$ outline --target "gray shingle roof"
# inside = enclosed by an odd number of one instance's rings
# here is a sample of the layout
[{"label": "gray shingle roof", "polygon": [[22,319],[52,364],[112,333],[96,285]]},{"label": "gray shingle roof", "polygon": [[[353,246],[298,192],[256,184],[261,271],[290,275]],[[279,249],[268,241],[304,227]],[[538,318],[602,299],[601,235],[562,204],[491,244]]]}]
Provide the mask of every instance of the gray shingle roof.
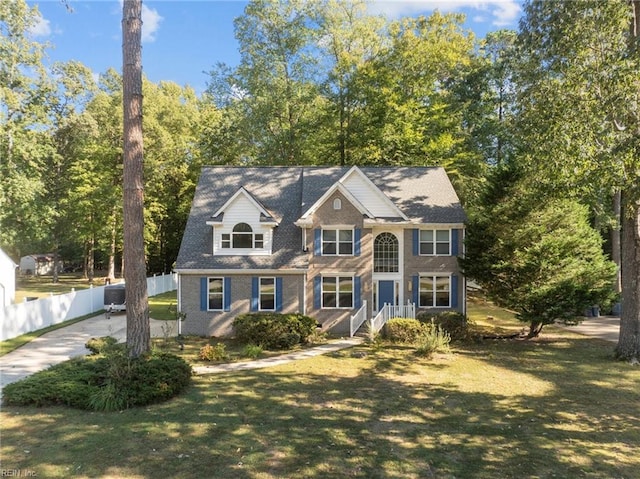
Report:
[{"label": "gray shingle roof", "polygon": [[[302,251],[302,231],[293,223],[351,168],[344,167],[204,167],[195,194],[176,264],[176,269],[258,269],[307,268],[308,254]],[[457,196],[444,170],[438,167],[433,168],[415,167],[386,168],[364,167],[360,170],[407,215],[411,221],[418,223],[463,223],[466,218]],[[244,187],[262,205],[280,221],[273,235],[273,254],[269,256],[213,256],[211,226],[205,224],[219,208],[223,206],[240,187]]]}]

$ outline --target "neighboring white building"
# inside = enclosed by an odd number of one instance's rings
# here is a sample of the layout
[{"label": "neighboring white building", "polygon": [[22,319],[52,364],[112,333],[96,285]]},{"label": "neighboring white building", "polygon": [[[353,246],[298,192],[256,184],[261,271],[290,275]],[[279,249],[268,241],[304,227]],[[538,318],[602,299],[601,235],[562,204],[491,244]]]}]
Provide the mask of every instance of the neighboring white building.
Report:
[{"label": "neighboring white building", "polygon": [[15,293],[16,279],[15,270],[18,266],[4,251],[0,249],[0,306],[5,307],[11,304],[15,301]]},{"label": "neighboring white building", "polygon": [[[52,252],[48,254],[38,254],[23,256],[20,260],[20,270],[21,274],[40,276],[43,275],[49,275],[53,274],[54,268],[54,256]],[[58,260],[58,272],[61,272],[63,266],[62,261]]]}]

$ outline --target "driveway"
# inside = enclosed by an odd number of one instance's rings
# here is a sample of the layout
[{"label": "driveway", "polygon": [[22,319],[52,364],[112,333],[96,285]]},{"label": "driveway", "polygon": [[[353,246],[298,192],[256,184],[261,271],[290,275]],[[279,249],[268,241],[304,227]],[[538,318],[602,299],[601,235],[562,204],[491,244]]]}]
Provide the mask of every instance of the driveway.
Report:
[{"label": "driveway", "polygon": [[[52,365],[65,361],[73,357],[86,355],[90,352],[85,347],[86,342],[93,337],[112,336],[122,342],[126,340],[126,313],[118,313],[111,315],[110,319],[106,319],[105,315],[101,314],[45,334],[0,358],[0,391],[5,385],[19,380],[33,373],[47,368]],[[176,321],[161,321],[150,319],[151,337],[164,337],[163,328],[171,328],[170,335],[176,336]]]},{"label": "driveway", "polygon": [[586,318],[579,324],[574,326],[570,325],[565,326],[558,323],[556,325],[573,332],[617,343],[619,338],[620,324],[620,318],[611,316],[603,316],[595,318]]}]

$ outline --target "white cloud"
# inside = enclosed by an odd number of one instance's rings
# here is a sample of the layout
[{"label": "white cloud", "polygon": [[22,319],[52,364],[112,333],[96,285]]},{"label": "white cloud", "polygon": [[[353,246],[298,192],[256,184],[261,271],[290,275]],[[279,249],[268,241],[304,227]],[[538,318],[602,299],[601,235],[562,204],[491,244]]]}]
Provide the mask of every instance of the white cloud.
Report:
[{"label": "white cloud", "polygon": [[29,32],[32,36],[37,37],[46,37],[51,35],[52,31],[50,25],[50,21],[40,16],[37,22],[29,28]]},{"label": "white cloud", "polygon": [[424,12],[430,12],[436,10],[443,12],[465,11],[469,16],[482,12],[483,16],[490,13],[492,18],[488,21],[497,26],[505,26],[514,24],[519,17],[521,11],[520,0],[370,0],[368,8],[371,14],[382,14],[390,18],[415,15]]},{"label": "white cloud", "polygon": [[144,3],[142,6],[142,42],[152,42],[155,40],[155,36],[159,28],[160,24],[163,19],[160,15],[157,10],[149,8]]},{"label": "white cloud", "polygon": [[[145,4],[143,2],[141,11],[142,17],[142,29],[141,36],[142,42],[151,42],[155,41],[157,32],[161,22],[164,18],[159,14],[157,10],[150,8]],[[119,11],[113,13],[122,16],[123,0],[119,0],[120,7]]]},{"label": "white cloud", "polygon": [[521,12],[521,8],[519,4],[512,0],[507,1],[497,2],[492,3],[495,8],[492,11],[495,18],[493,24],[497,26],[506,26],[511,25],[517,21]]}]

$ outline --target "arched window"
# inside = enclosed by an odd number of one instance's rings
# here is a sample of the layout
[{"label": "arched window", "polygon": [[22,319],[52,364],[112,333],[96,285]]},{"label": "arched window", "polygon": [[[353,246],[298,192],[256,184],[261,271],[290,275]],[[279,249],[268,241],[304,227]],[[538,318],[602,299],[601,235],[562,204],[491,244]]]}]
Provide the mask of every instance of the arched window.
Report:
[{"label": "arched window", "polygon": [[232,248],[245,249],[255,248],[256,249],[260,249],[264,248],[264,235],[261,233],[253,233],[252,227],[246,223],[238,223],[233,228],[231,233],[223,233],[221,236],[221,247],[224,249]]},{"label": "arched window", "polygon": [[374,241],[374,272],[399,272],[399,243],[397,237],[391,233],[386,232],[378,235]]},{"label": "arched window", "polygon": [[233,227],[232,240],[232,248],[253,248],[253,231],[250,225],[243,223],[238,223]]}]

